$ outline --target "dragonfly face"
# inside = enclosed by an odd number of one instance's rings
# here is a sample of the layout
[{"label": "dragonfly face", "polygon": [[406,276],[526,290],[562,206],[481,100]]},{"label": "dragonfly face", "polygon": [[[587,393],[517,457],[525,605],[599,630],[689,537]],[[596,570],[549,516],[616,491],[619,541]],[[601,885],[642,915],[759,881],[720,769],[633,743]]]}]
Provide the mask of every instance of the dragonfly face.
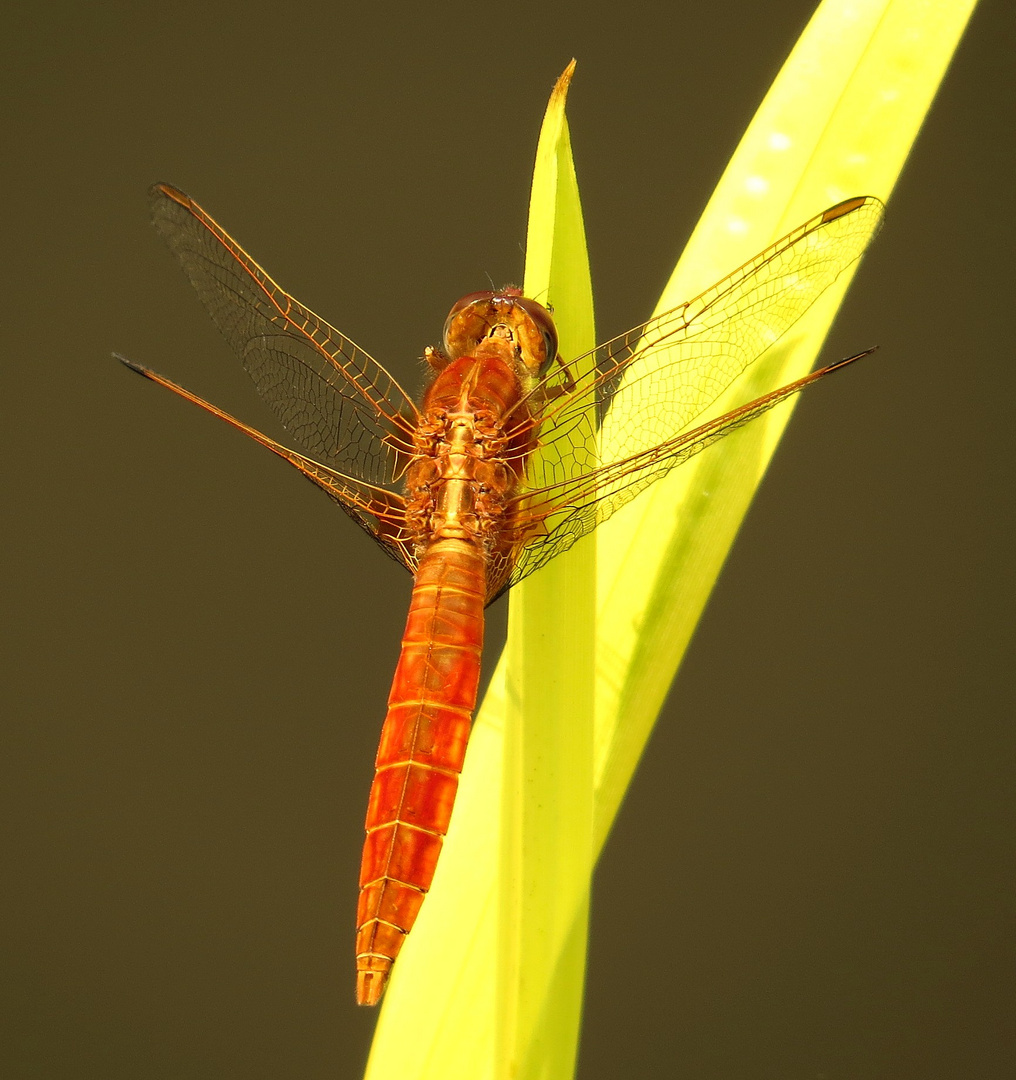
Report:
[{"label": "dragonfly face", "polygon": [[472,293],[460,299],[452,308],[445,322],[443,339],[446,357],[451,360],[474,353],[485,339],[496,338],[509,341],[515,346],[517,358],[531,376],[540,375],[557,356],[557,333],[550,312],[537,302],[522,296],[521,290],[514,286],[507,286],[498,291]]}]

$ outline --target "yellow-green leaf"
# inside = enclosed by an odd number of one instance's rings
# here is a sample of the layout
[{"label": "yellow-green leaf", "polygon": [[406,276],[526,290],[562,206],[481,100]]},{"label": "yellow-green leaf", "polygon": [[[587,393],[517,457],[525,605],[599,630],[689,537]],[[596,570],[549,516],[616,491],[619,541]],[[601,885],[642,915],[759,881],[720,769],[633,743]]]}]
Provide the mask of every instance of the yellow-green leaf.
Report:
[{"label": "yellow-green leaf", "polygon": [[[548,954],[534,969],[519,961],[515,978],[539,983],[515,992],[510,1028],[498,1021],[506,968],[498,941],[499,874],[517,856],[503,857],[500,819],[506,719],[511,713],[505,663],[499,663],[474,728],[452,825],[431,893],[395,969],[368,1068],[369,1080],[484,1080],[505,1075],[507,1053],[526,1076],[565,1077],[577,1023],[588,879],[700,612],[790,412],[781,406],[666,477],[597,530],[594,596],[596,613],[594,734],[592,756],[593,829],[586,867],[570,866],[565,903],[574,905],[570,933],[562,933],[562,910],[554,909]],[[886,201],[974,6],[971,0],[828,0],[820,5],[744,136],[658,305],[659,311],[693,296],[811,215],[851,194],[874,194]],[[845,273],[795,328],[793,338],[755,367],[717,407],[729,407],[809,369],[851,276]],[[537,854],[568,849],[571,829],[581,852],[587,852],[585,817],[562,817],[560,834]],[[549,625],[540,662],[550,668],[568,634]],[[562,604],[550,600],[549,614],[575,621]],[[529,643],[511,642],[508,651],[528,654]],[[537,250],[530,234],[529,267],[536,267]],[[533,585],[556,570],[553,564],[533,577]],[[556,240],[540,259],[552,266]],[[554,234],[567,217],[554,213]],[[510,827],[513,845],[525,833]],[[676,138],[681,103],[674,104]],[[567,557],[583,557],[580,543]]]}]

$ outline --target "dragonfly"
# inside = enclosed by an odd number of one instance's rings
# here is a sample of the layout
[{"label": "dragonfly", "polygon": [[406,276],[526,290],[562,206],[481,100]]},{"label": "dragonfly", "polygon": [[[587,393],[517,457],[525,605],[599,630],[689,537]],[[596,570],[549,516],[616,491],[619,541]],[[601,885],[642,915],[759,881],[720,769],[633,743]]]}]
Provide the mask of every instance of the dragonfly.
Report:
[{"label": "dragonfly", "polygon": [[[367,810],[356,931],[356,994],[359,1004],[376,1005],[431,885],[451,815],[476,703],[486,605],[543,566],[672,469],[821,378],[869,354],[869,350],[822,368],[719,416],[709,416],[710,406],[799,319],[840,274],[858,260],[880,226],[884,206],[873,196],[852,197],[819,213],[698,296],[569,361],[560,356],[552,312],[513,286],[467,294],[453,305],[444,324],[442,346],[424,350],[430,382],[417,403],[378,361],[282,289],[193,199],[166,183],[151,188],[152,219],[260,394],[302,450],[293,450],[145,366],[117,356],[128,367],[228,423],[300,470],[414,577],[412,599],[381,734]],[[622,449],[603,461],[597,444],[612,407],[624,394],[639,404],[613,426],[610,445]]]}]

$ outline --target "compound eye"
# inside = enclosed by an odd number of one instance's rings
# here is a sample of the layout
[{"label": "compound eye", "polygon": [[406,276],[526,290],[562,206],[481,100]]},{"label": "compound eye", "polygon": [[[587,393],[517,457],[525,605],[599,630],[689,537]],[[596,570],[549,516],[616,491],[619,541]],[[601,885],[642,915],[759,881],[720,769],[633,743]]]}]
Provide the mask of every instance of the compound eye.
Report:
[{"label": "compound eye", "polygon": [[520,298],[514,301],[524,308],[541,333],[545,344],[546,352],[541,368],[541,372],[545,371],[556,358],[558,353],[558,337],[555,325],[550,311],[545,307],[537,302],[527,298]]},{"label": "compound eye", "polygon": [[491,300],[496,294],[491,291],[480,291],[465,295],[456,302],[452,307],[447,318],[446,322],[451,319],[462,310],[477,301],[484,300]]},{"label": "compound eye", "polygon": [[453,352],[452,336],[451,331],[458,316],[466,309],[477,302],[490,301],[496,294],[490,291],[482,291],[469,294],[459,299],[452,307],[445,321],[443,332],[443,341],[446,354],[451,356]]},{"label": "compound eye", "polygon": [[542,331],[546,347],[546,358],[544,362],[541,366],[541,373],[546,371],[558,356],[558,343],[556,329],[553,327],[548,330]]}]

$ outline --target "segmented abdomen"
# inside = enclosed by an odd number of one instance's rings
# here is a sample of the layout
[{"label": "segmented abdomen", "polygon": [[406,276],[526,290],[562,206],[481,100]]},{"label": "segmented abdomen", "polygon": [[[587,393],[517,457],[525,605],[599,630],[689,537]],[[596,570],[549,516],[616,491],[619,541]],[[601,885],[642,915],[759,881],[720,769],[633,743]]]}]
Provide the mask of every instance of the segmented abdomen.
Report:
[{"label": "segmented abdomen", "polygon": [[449,821],[465,753],[479,681],[485,595],[484,556],[474,544],[460,539],[442,539],[432,544],[421,558],[380,742],[366,820],[367,833],[361,866],[357,940],[357,1001],[364,1005],[378,1002],[394,960],[430,886]]}]

